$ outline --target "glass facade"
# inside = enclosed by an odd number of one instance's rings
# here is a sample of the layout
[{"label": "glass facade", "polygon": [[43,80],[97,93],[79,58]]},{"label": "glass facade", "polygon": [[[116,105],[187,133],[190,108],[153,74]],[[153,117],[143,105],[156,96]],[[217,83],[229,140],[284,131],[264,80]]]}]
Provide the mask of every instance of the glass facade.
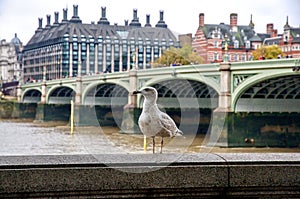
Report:
[{"label": "glass facade", "polygon": [[160,27],[141,27],[136,24],[123,26],[104,24],[82,24],[80,21],[64,20],[64,23],[60,23],[56,26],[52,26],[48,28],[39,27],[32,39],[24,48],[24,79],[33,79],[40,82],[43,78],[50,79],[56,79],[70,77],[76,77],[79,72],[83,75],[93,75],[101,73],[128,71],[134,67],[137,69],[144,69],[151,68],[152,64],[164,51],[172,46],[178,47],[179,45],[174,35],[166,26]]}]

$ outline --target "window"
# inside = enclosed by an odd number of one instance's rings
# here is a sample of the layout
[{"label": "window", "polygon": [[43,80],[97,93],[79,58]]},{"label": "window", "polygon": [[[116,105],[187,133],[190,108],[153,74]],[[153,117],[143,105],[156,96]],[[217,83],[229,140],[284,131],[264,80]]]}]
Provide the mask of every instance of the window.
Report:
[{"label": "window", "polygon": [[239,42],[240,41],[236,40],[234,42],[234,48],[239,48]]},{"label": "window", "polygon": [[115,52],[119,52],[120,49],[118,44],[115,44],[114,46],[114,50]]},{"label": "window", "polygon": [[151,53],[151,48],[152,47],[148,46],[146,48],[146,53],[149,54]]},{"label": "window", "polygon": [[234,61],[238,61],[239,60],[239,56],[240,55],[236,54],[234,56]]},{"label": "window", "polygon": [[75,41],[73,44],[73,50],[78,50],[78,45]]},{"label": "window", "polygon": [[242,61],[246,61],[246,54],[243,54],[242,57]]},{"label": "window", "polygon": [[218,60],[219,59],[219,55],[216,51],[214,54],[214,61]]},{"label": "window", "polygon": [[86,51],[86,43],[82,43],[81,46],[81,50]]},{"label": "window", "polygon": [[215,41],[214,44],[214,48],[218,48],[219,43],[217,42],[219,41]]},{"label": "window", "polygon": [[112,49],[110,44],[107,44],[106,46],[106,50],[107,52],[111,52],[111,48]]},{"label": "window", "polygon": [[90,52],[94,52],[95,48],[94,44],[92,43],[90,43]]},{"label": "window", "polygon": [[249,40],[247,40],[246,43],[246,48],[249,49],[251,48],[251,44]]}]

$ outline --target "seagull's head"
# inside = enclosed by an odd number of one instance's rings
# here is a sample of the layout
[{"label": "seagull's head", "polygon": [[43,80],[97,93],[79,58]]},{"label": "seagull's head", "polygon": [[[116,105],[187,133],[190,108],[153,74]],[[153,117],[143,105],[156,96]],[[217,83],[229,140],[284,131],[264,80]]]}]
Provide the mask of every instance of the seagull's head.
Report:
[{"label": "seagull's head", "polygon": [[146,87],[141,90],[139,91],[134,91],[133,93],[134,95],[138,94],[142,94],[147,100],[154,100],[154,102],[157,98],[158,94],[156,89],[152,87]]}]

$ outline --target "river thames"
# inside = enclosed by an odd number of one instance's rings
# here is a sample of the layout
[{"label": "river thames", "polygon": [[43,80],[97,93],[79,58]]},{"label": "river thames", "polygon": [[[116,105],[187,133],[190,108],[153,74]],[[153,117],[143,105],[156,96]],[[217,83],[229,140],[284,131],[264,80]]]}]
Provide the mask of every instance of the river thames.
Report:
[{"label": "river thames", "polygon": [[[38,155],[58,155],[93,154],[116,154],[139,153],[152,153],[151,146],[152,140],[147,139],[147,151],[144,151],[143,146],[143,135],[139,134],[126,134],[120,133],[120,129],[116,127],[99,127],[75,127],[73,134],[71,134],[70,127],[67,123],[47,122],[40,123],[27,120],[0,120],[0,136],[1,140],[0,145],[0,156]],[[171,140],[166,139],[165,142],[164,153],[196,153],[207,152],[209,153],[230,152],[300,152],[300,148],[282,148],[260,147],[238,147],[232,148],[208,147],[202,146],[206,135],[198,135],[194,137],[190,137],[176,138],[178,142],[172,145]],[[158,145],[155,151],[159,152],[159,144]],[[184,143],[179,146],[178,143]],[[158,138],[157,143],[160,143]]]}]

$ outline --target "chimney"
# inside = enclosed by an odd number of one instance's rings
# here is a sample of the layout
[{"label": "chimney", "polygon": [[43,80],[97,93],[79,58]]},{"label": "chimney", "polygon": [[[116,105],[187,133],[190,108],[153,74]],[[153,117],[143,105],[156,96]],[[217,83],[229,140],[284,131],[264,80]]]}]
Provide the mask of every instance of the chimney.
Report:
[{"label": "chimney", "polygon": [[73,5],[73,15],[74,17],[78,17],[78,5]]},{"label": "chimney", "polygon": [[54,12],[54,14],[55,20],[54,25],[58,25],[59,23],[59,13],[58,12]]},{"label": "chimney", "polygon": [[110,24],[106,17],[106,7],[101,7],[101,17],[99,21],[98,20],[98,24],[109,25]]},{"label": "chimney", "polygon": [[133,12],[133,19],[135,20],[136,19],[137,20],[138,19],[137,14],[137,9],[134,9]]},{"label": "chimney", "polygon": [[155,27],[166,28],[167,28],[167,23],[166,25],[164,19],[163,21],[164,16],[164,12],[162,9],[160,12],[160,19],[156,25]]},{"label": "chimney", "polygon": [[141,27],[141,24],[139,22],[139,18],[137,16],[137,9],[134,9],[133,12],[133,18],[130,24],[128,25],[130,26]]},{"label": "chimney", "polygon": [[70,22],[77,23],[82,23],[82,22],[79,17],[78,14],[78,5],[73,5],[73,15],[70,21]]},{"label": "chimney", "polygon": [[63,18],[62,23],[66,23],[68,21],[67,16],[68,9],[66,8],[67,9],[63,9]]},{"label": "chimney", "polygon": [[125,24],[125,26],[128,26],[128,20],[124,20]]},{"label": "chimney", "polygon": [[276,29],[274,29],[273,33],[273,37],[277,37],[278,35],[278,30]]},{"label": "chimney", "polygon": [[46,28],[50,28],[51,26],[51,15],[46,15],[47,19],[47,23]]},{"label": "chimney", "polygon": [[274,29],[272,28],[274,27],[272,23],[268,23],[270,24],[267,24],[267,31],[266,29],[268,35],[269,34],[272,38],[273,32]]},{"label": "chimney", "polygon": [[38,18],[39,22],[39,26],[38,29],[42,29],[42,24],[43,18]]},{"label": "chimney", "polygon": [[199,16],[199,27],[203,27],[204,25],[204,13],[200,13]]},{"label": "chimney", "polygon": [[41,32],[43,29],[42,24],[43,18],[38,18],[38,29],[34,32],[38,33],[36,32]]},{"label": "chimney", "polygon": [[233,13],[231,14],[230,15],[230,27],[232,28],[233,27],[237,27],[237,17],[238,17],[237,13]]},{"label": "chimney", "polygon": [[146,22],[145,27],[151,27],[150,20],[150,15],[148,13],[146,16]]}]

